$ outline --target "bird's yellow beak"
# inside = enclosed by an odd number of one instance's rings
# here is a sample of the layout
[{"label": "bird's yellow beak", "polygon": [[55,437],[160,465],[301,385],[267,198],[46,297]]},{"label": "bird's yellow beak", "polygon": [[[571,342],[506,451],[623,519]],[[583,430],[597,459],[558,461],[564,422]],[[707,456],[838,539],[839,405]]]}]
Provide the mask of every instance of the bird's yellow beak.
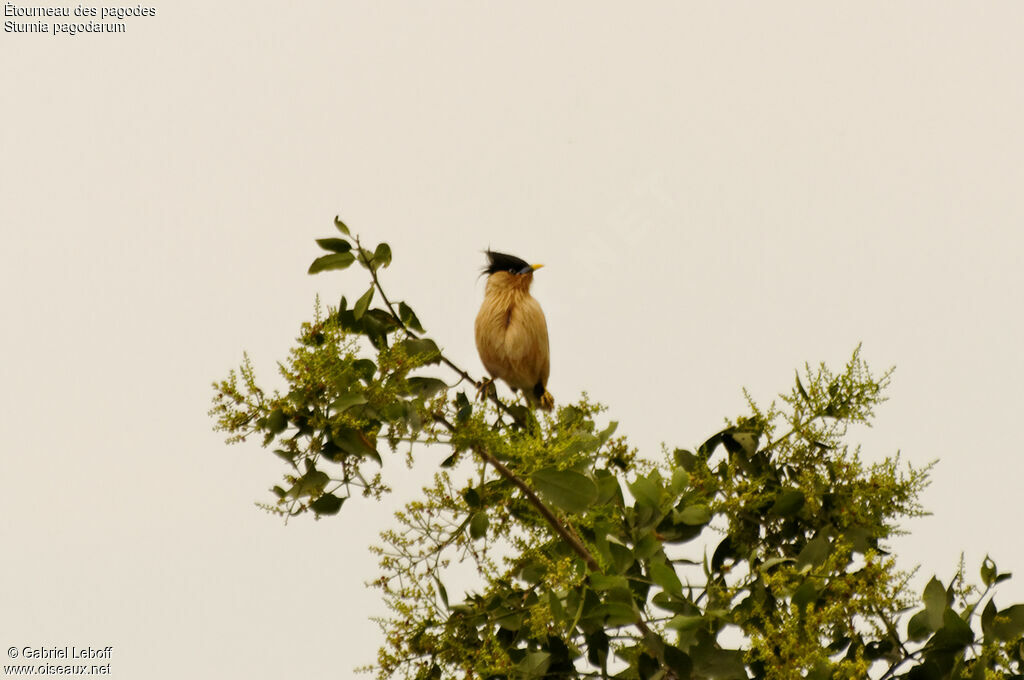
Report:
[{"label": "bird's yellow beak", "polygon": [[532,265],[531,266],[534,271],[535,271],[545,266],[542,264],[534,264]]}]

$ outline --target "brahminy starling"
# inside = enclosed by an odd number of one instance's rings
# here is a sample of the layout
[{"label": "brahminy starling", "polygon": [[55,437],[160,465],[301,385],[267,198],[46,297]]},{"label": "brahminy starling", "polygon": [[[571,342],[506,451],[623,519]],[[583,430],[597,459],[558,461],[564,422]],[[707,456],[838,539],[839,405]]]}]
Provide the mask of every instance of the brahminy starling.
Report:
[{"label": "brahminy starling", "polygon": [[531,265],[518,257],[487,250],[488,264],[483,270],[488,276],[484,299],[475,322],[475,339],[481,361],[493,380],[501,379],[514,390],[522,390],[530,406],[550,410],[554,401],[547,389],[550,356],[548,335],[545,317],[540,305],[530,294],[534,271],[543,265]]}]

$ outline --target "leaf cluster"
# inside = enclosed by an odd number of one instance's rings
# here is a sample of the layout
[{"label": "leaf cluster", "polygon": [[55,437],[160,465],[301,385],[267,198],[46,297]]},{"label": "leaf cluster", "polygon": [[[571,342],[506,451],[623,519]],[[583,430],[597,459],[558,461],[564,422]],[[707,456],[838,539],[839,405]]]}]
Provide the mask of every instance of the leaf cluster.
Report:
[{"label": "leaf cluster", "polygon": [[385,491],[386,450],[437,463],[432,483],[399,513],[377,547],[381,574],[374,582],[393,614],[379,621],[386,637],[373,670],[381,678],[621,678],[631,680],[685,679],[886,678],[1017,678],[1024,667],[1024,604],[998,609],[992,594],[1005,575],[987,558],[981,569],[982,588],[967,585],[962,564],[947,587],[933,577],[920,598],[910,591],[911,574],[899,570],[886,542],[903,530],[902,521],[925,513],[918,500],[931,468],[916,469],[891,456],[869,465],[847,441],[850,425],[870,424],[892,375],[872,373],[857,348],[842,370],[805,366],[788,392],[764,409],[748,397],[749,412],[692,449],[677,448],[657,464],[638,454],[586,396],[545,415],[489,394],[481,403],[467,387],[483,387],[430,339],[409,303],[389,299],[379,277],[393,257],[387,243],[368,249],[337,219],[340,236],[317,240],[326,252],[308,270],[315,274],[359,265],[367,271],[370,285],[351,306],[345,297],[302,327],[295,347],[280,368],[287,391],[269,393],[257,384],[249,358],[216,387],[212,414],[233,443],[255,436],[285,462],[286,472],[267,508],[284,516],[337,514],[355,491],[378,499]]}]

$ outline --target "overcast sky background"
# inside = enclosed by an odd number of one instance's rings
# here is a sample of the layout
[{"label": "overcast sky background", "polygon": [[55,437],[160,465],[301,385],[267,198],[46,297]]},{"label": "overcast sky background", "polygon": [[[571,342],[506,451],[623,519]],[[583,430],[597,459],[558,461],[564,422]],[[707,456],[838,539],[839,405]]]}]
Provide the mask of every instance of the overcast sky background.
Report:
[{"label": "overcast sky background", "polygon": [[1017,577],[1004,585],[1000,605],[1024,600],[1024,546],[1020,539],[1024,205],[1024,2],[972,3],[413,2],[265,3],[179,1],[156,4],[157,17],[128,20],[125,35],[1,35],[0,281],[4,298],[0,403],[1,647],[114,645],[114,677],[349,677],[352,667],[372,662],[382,637],[367,616],[383,613],[376,592],[363,589],[377,567],[367,550],[404,496],[431,475],[432,461],[409,475],[397,457],[385,460],[403,490],[383,504],[354,499],[337,518],[284,524],[254,507],[285,470],[257,442],[227,448],[209,420],[211,385],[250,352],[259,375],[269,383],[319,292],[328,303],[366,290],[364,271],[305,275],[336,213],[369,242],[390,241],[395,257],[384,284],[409,302],[450,357],[479,374],[471,326],[483,292],[481,249],[490,246],[545,264],[533,287],[547,314],[552,344],[551,392],[561,401],[588,391],[646,455],[659,456],[660,445],[694,446],[744,410],[742,386],[764,403],[792,385],[794,367],[825,360],[838,368],[860,341],[873,368],[898,367],[874,429],[853,432],[869,461],[897,452],[916,466],[941,458],[923,502],[935,514],[906,524],[912,534],[894,543],[904,568],[923,563],[919,586],[935,572],[947,583],[963,550],[973,578],[986,551]]}]

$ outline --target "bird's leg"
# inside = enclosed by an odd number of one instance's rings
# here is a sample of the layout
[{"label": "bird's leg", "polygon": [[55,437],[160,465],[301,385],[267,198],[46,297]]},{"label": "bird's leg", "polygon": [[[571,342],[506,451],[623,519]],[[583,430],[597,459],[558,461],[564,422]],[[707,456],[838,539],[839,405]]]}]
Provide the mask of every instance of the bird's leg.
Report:
[{"label": "bird's leg", "polygon": [[493,378],[483,378],[479,386],[476,396],[476,401],[484,400],[489,395],[493,395],[496,399],[496,389]]}]

